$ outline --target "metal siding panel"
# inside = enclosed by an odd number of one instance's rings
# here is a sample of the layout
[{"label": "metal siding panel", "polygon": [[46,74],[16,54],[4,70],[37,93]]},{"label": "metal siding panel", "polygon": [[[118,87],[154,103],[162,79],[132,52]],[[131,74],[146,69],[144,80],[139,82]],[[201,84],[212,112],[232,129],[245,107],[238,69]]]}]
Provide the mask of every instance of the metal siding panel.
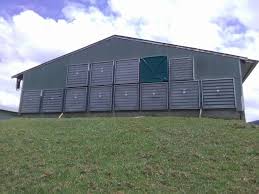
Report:
[{"label": "metal siding panel", "polygon": [[169,61],[169,68],[170,80],[193,80],[194,78],[194,68],[193,70],[194,62],[193,57],[182,57],[180,58],[171,58]]},{"label": "metal siding panel", "polygon": [[114,78],[115,84],[121,84],[134,83],[138,83],[139,81],[139,59],[124,59],[122,60],[117,60],[115,63],[115,73]]},{"label": "metal siding panel", "polygon": [[48,89],[43,91],[43,96],[42,101],[41,112],[47,113],[62,112],[63,102],[63,89]]},{"label": "metal siding panel", "polygon": [[6,111],[2,110],[0,110],[0,121],[3,120],[10,119],[18,116],[17,113],[13,112]]},{"label": "metal siding panel", "polygon": [[87,92],[87,88],[69,88],[71,89],[66,89],[66,93],[64,105],[64,112],[79,112],[86,111]]},{"label": "metal siding panel", "polygon": [[174,82],[170,83],[170,97],[169,99],[170,109],[199,109],[199,85],[198,81],[176,81],[178,82]]},{"label": "metal siding panel", "polygon": [[141,84],[141,110],[166,110],[168,107],[168,83],[148,83],[150,84],[144,83],[146,84]]},{"label": "metal siding panel", "polygon": [[64,88],[66,85],[67,65],[70,63],[68,55],[63,57],[47,63],[46,65],[41,65],[31,70],[24,73],[24,77],[23,88],[25,90],[39,90],[45,88],[47,89]]},{"label": "metal siding panel", "polygon": [[88,64],[80,64],[76,65],[69,65],[67,68],[67,77],[66,86],[69,87],[74,87],[87,86],[88,84]]},{"label": "metal siding panel", "polygon": [[115,85],[114,88],[115,88],[114,93],[115,91],[114,98],[114,109],[118,111],[121,110],[139,110],[139,85],[137,84],[129,84],[127,85]]},{"label": "metal siding panel", "polygon": [[110,61],[106,62],[102,62],[92,63],[91,66],[91,72],[90,81],[90,85],[94,86],[101,85],[111,85],[113,82],[113,61]]},{"label": "metal siding panel", "polygon": [[203,106],[204,109],[221,108],[234,108],[236,107],[235,102],[235,92],[233,79],[214,79],[212,80],[202,80],[202,90],[203,98],[202,102]]},{"label": "metal siding panel", "polygon": [[197,53],[197,57],[195,57],[196,61],[197,64],[198,62],[198,68],[196,69],[197,75],[197,79],[203,80],[206,79],[211,79],[230,78],[234,78],[235,95],[236,103],[236,110],[238,111],[242,111],[241,97],[242,95],[242,83],[241,85],[242,76],[240,76],[239,61],[239,60],[240,59],[223,56],[204,54],[206,53]]},{"label": "metal siding panel", "polygon": [[90,87],[89,101],[88,108],[89,111],[111,111],[112,107],[112,86],[97,86],[93,87]]},{"label": "metal siding panel", "polygon": [[21,95],[22,95],[21,100],[21,105],[20,109],[21,113],[39,113],[40,108],[41,96],[41,90],[27,90],[23,91]]}]

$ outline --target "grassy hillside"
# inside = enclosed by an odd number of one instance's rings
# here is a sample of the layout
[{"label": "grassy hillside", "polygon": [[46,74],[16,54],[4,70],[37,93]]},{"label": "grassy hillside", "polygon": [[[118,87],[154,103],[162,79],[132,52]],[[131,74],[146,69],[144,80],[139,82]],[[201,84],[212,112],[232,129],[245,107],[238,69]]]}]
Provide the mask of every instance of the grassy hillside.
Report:
[{"label": "grassy hillside", "polygon": [[184,192],[201,193],[208,192],[259,193],[256,181],[256,172],[258,176],[258,150],[259,128],[251,125],[247,125],[238,121],[208,119],[161,117],[144,117],[142,118],[103,118],[47,119],[17,119],[5,121],[0,121],[0,193],[6,192],[45,193],[51,192],[74,193],[97,193],[102,192],[117,193],[156,192],[154,193]]}]

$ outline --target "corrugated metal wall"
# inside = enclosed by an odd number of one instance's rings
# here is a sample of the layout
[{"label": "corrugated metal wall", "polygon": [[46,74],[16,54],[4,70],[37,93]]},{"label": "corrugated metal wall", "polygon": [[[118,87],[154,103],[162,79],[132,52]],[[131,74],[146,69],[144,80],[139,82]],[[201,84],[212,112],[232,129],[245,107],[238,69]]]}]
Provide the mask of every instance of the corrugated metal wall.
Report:
[{"label": "corrugated metal wall", "polygon": [[107,62],[99,62],[93,63],[91,64],[90,81],[90,85],[94,86],[97,85],[112,85],[113,83],[113,61],[109,61]]},{"label": "corrugated metal wall", "polygon": [[68,66],[67,77],[66,87],[74,87],[87,86],[88,84],[88,70],[89,68],[88,64],[80,64],[78,65],[70,65]]},{"label": "corrugated metal wall", "polygon": [[176,109],[199,109],[200,107],[200,92],[199,81],[195,80],[194,79],[194,60],[192,56],[184,56],[180,57],[174,58],[169,59],[169,106],[171,110]]},{"label": "corrugated metal wall", "polygon": [[42,98],[41,111],[41,112],[46,113],[55,113],[62,112],[63,104],[63,96],[64,90],[62,89],[51,89],[47,90],[44,90]]},{"label": "corrugated metal wall", "polygon": [[121,60],[117,60],[115,63],[115,68],[114,83],[117,84],[136,83],[140,82],[139,81],[139,59],[125,59]]},{"label": "corrugated metal wall", "polygon": [[169,77],[170,81],[177,80],[193,80],[194,78],[194,68],[193,70],[194,65],[194,61],[193,57],[181,57],[179,58],[171,58],[169,61]]},{"label": "corrugated metal wall", "polygon": [[114,109],[115,111],[126,110],[139,110],[139,84],[129,84],[125,85],[115,85],[114,88]]},{"label": "corrugated metal wall", "polygon": [[41,90],[26,90],[28,91],[23,91],[21,95],[20,110],[21,113],[38,113],[40,111],[41,95]]},{"label": "corrugated metal wall", "polygon": [[141,110],[166,110],[168,107],[168,83],[163,83],[159,82],[161,83],[145,83],[141,84]]},{"label": "corrugated metal wall", "polygon": [[67,88],[65,92],[64,107],[64,112],[77,112],[86,111],[87,95],[87,88]]},{"label": "corrugated metal wall", "polygon": [[[236,108],[235,89],[235,85],[234,78],[228,78],[204,80],[194,80],[193,57],[182,57],[169,59],[170,78],[168,82],[140,83],[139,74],[139,59],[129,59],[106,62],[98,62],[90,64],[90,71],[88,65],[76,65],[68,66],[67,85],[64,98],[64,89],[52,89],[23,91],[21,101],[20,113],[34,113],[41,112],[45,113],[58,112],[110,111],[151,110],[201,109]],[[90,82],[90,86],[86,87],[80,87],[88,85],[88,75],[91,74]],[[181,80],[178,76],[174,71],[182,75]],[[183,68],[180,67],[182,64]]]},{"label": "corrugated metal wall", "polygon": [[170,100],[169,105],[170,103],[170,109],[199,109],[200,107],[200,95],[199,82],[197,81],[177,81],[175,82],[171,82],[169,88],[170,86]]},{"label": "corrugated metal wall", "polygon": [[91,87],[90,88],[89,95],[89,99],[88,110],[91,111],[111,111],[112,109],[112,86],[93,86]]},{"label": "corrugated metal wall", "polygon": [[204,109],[223,108],[234,108],[236,107],[235,96],[235,91],[234,80],[232,79],[214,79],[210,80],[202,80],[202,101],[203,107]]},{"label": "corrugated metal wall", "polygon": [[118,111],[131,110],[139,110],[139,59],[133,58],[131,59],[124,59],[115,61],[114,77],[113,104],[113,110]]}]

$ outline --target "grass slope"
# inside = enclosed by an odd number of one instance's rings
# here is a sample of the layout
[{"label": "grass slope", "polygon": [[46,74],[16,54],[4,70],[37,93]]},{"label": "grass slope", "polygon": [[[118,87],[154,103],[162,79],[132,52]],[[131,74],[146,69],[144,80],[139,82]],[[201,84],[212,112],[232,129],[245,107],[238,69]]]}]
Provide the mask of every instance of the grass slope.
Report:
[{"label": "grass slope", "polygon": [[55,192],[70,193],[97,193],[101,192],[116,193],[141,193],[145,192],[166,193],[173,192],[212,193],[216,192],[251,193],[259,193],[256,180],[258,156],[258,150],[259,128],[251,125],[247,125],[238,121],[207,119],[163,117],[145,117],[141,118],[97,118],[51,119],[16,119],[0,122],[0,193],[8,192],[43,193]]}]

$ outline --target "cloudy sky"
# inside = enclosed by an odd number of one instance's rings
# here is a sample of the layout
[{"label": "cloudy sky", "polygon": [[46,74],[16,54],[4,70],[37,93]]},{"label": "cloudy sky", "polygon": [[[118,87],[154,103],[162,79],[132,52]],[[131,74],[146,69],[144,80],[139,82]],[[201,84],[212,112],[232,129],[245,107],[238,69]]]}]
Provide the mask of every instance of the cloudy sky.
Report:
[{"label": "cloudy sky", "polygon": [[[51,59],[112,35],[117,34],[161,41],[170,43],[235,54],[259,60],[259,1],[255,0],[217,0],[213,1],[203,0],[162,0],[156,1],[146,0],[35,0],[0,0],[0,108],[17,109],[19,101],[20,92],[15,90],[15,80],[9,79],[12,75]],[[244,84],[246,115],[248,121],[259,119],[259,64]]]}]

